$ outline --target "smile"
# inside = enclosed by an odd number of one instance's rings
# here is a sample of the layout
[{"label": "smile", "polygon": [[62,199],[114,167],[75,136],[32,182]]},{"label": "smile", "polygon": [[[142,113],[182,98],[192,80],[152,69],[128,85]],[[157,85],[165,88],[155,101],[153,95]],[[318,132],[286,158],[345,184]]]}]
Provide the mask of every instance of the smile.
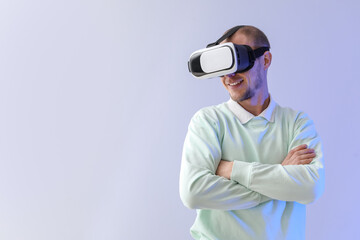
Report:
[{"label": "smile", "polygon": [[228,83],[229,86],[235,86],[240,84],[244,81],[242,79],[240,80],[232,83]]}]

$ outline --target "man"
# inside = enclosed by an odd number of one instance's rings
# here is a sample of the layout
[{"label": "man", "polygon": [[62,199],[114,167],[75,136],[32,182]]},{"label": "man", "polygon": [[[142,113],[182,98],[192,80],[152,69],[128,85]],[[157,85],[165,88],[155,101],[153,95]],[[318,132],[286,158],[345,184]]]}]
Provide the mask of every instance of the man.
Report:
[{"label": "man", "polygon": [[[220,78],[230,97],[229,101],[218,105],[204,108],[197,112],[191,120],[184,145],[180,176],[180,196],[185,206],[192,209],[197,209],[197,217],[191,229],[191,234],[194,239],[242,240],[247,239],[289,239],[293,240],[305,238],[305,228],[306,204],[313,202],[322,194],[324,187],[324,166],[321,142],[311,119],[304,113],[279,106],[268,92],[267,79],[267,71],[271,64],[272,54],[268,50],[256,60],[253,67],[245,72],[226,75]],[[252,26],[243,26],[225,41],[240,45],[247,45],[254,49],[261,47],[270,47],[269,41],[262,31]]]}]

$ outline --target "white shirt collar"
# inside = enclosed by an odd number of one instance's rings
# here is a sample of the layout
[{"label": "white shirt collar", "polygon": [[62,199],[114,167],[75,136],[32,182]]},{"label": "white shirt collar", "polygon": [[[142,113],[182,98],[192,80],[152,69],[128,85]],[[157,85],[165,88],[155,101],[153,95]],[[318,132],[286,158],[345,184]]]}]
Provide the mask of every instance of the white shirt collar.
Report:
[{"label": "white shirt collar", "polygon": [[[235,101],[230,98],[230,100],[226,103],[228,107],[240,121],[243,124],[245,124],[256,116],[246,110],[239,104]],[[274,115],[274,111],[277,104],[276,103],[272,98],[270,95],[270,102],[267,108],[260,113],[259,116],[264,118],[268,121],[273,123],[275,119]]]}]

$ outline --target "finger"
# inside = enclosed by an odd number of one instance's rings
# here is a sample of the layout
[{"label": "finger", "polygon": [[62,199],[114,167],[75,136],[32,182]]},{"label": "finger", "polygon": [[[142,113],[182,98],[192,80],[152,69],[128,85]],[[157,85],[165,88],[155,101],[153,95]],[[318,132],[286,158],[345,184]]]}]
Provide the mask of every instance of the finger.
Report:
[{"label": "finger", "polygon": [[296,147],[289,151],[288,155],[286,155],[290,158],[298,151],[303,150],[301,149],[306,149],[307,147],[307,145],[305,144],[301,144],[303,145],[300,145]]},{"label": "finger", "polygon": [[302,150],[297,151],[294,153],[296,156],[300,156],[306,154],[315,153],[315,150],[313,149],[304,149]]},{"label": "finger", "polygon": [[308,148],[307,144],[302,144],[298,146],[297,145],[296,149],[304,149]]},{"label": "finger", "polygon": [[303,149],[306,149],[307,147],[307,145],[305,144],[301,144],[303,145],[300,145],[294,148],[289,152],[292,152],[293,153]]},{"label": "finger", "polygon": [[314,153],[309,153],[307,154],[303,154],[299,156],[297,156],[297,159],[302,160],[311,158],[315,158],[316,156],[316,154]]},{"label": "finger", "polygon": [[310,164],[313,160],[313,158],[307,158],[309,159],[305,159],[300,161],[301,162],[301,166],[302,165]]}]

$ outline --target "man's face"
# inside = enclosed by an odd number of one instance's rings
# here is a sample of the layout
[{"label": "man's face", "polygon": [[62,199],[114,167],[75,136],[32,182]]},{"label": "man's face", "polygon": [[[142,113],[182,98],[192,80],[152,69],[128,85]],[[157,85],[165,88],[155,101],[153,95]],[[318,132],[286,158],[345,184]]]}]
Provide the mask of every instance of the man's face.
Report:
[{"label": "man's face", "polygon": [[[261,64],[263,56],[258,58],[257,58],[252,68],[246,72],[226,75],[221,78],[223,84],[226,89],[229,93],[231,98],[235,101],[240,102],[249,99],[253,98],[255,96],[265,88],[267,88],[266,84],[266,76],[265,71]],[[232,37],[231,41],[235,44],[242,45],[248,45],[253,48],[253,43],[247,39],[243,34],[237,34]]]}]

